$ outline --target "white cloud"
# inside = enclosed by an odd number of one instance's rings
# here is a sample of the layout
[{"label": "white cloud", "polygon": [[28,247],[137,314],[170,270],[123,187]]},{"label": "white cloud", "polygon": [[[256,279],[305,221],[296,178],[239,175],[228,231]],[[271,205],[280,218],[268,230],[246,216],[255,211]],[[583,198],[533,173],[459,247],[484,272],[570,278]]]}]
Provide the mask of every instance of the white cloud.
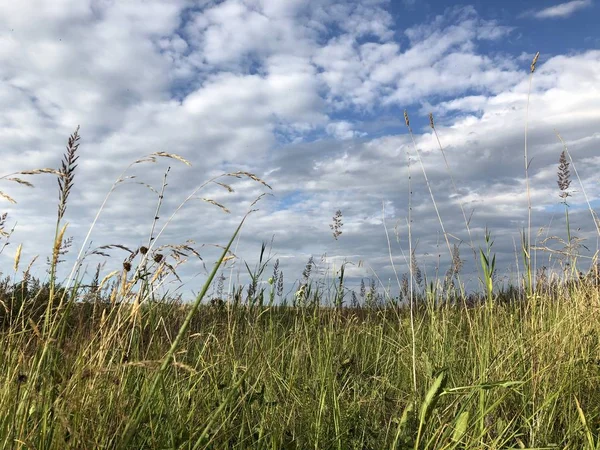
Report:
[{"label": "white cloud", "polygon": [[[495,43],[512,32],[508,25],[481,18],[473,8],[452,8],[427,23],[397,30],[384,2],[337,2],[330,0],[281,2],[274,0],[228,0],[187,10],[191,3],[180,1],[85,2],[61,0],[61,8],[30,0],[16,6],[0,3],[0,100],[4,106],[0,119],[0,145],[3,150],[3,175],[15,170],[58,165],[67,137],[79,122],[82,126],[81,157],[67,214],[76,248],[112,182],[128,163],[154,150],[178,153],[194,163],[191,170],[171,160],[134,167],[136,178],[116,191],[93,237],[95,244],[120,243],[134,247],[146,242],[156,203],[154,195],[135,180],[159,187],[167,164],[171,165],[162,221],[192,189],[220,171],[247,170],[263,177],[273,186],[275,196],[264,199],[260,210],[245,225],[237,254],[252,261],[261,242],[275,236],[274,251],[286,257],[288,280],[298,277],[309,255],[352,256],[368,261],[386,278],[387,246],[381,225],[382,200],[390,221],[399,223],[401,245],[406,245],[407,150],[411,149],[401,117],[388,119],[394,110],[407,107],[413,115],[432,111],[460,192],[453,193],[437,144],[429,129],[413,130],[443,218],[451,233],[467,240],[458,206],[459,198],[475,209],[472,225],[478,234],[487,224],[499,235],[497,249],[504,262],[512,260],[512,240],[499,244],[522,226],[526,211],[522,177],[522,149],[528,65],[515,56],[491,53],[481,43]],[[530,141],[536,225],[545,225],[549,216],[544,208],[558,199],[552,174],[561,148],[552,131],[557,127],[570,143],[574,158],[592,200],[600,196],[593,181],[600,164],[593,152],[598,143],[600,52],[588,52],[541,59],[534,77],[531,101]],[[185,207],[167,230],[164,240],[196,239],[200,243],[223,243],[262,186],[233,178],[235,193],[228,194],[215,184],[202,193],[230,207],[232,216],[221,215],[215,206],[198,202]],[[0,186],[19,200],[18,206],[1,205],[19,224],[12,242],[24,242],[24,261],[51,248],[56,182],[48,176],[35,181],[35,191],[18,186]],[[413,154],[412,174],[418,255],[437,254],[438,227]],[[334,243],[328,226],[336,209],[342,209],[346,226],[340,240]],[[585,214],[574,211],[573,222],[589,230]],[[187,270],[188,279],[202,270],[199,264]]]},{"label": "white cloud", "polygon": [[520,17],[532,17],[538,19],[544,19],[567,18],[569,17],[578,11],[592,6],[593,4],[592,0],[571,0],[573,1],[566,2],[539,10],[530,10],[521,14]]},{"label": "white cloud", "polygon": [[341,121],[337,122],[332,122],[326,125],[326,129],[327,133],[337,139],[344,140],[366,136],[366,133],[355,130],[353,124],[347,121]]},{"label": "white cloud", "polygon": [[323,71],[321,76],[329,89],[329,100],[337,108],[354,107],[361,110],[370,110],[378,100],[386,104],[407,104],[431,95],[453,95],[468,89],[497,91],[505,88],[516,81],[518,74],[515,64],[502,57],[481,55],[477,51],[477,41],[496,40],[510,33],[510,27],[500,25],[493,21],[482,20],[472,7],[449,9],[445,15],[437,16],[432,23],[415,26],[405,31],[412,45],[402,52],[398,43],[389,41],[360,44],[351,34],[330,39],[327,45],[318,50],[314,61]]}]

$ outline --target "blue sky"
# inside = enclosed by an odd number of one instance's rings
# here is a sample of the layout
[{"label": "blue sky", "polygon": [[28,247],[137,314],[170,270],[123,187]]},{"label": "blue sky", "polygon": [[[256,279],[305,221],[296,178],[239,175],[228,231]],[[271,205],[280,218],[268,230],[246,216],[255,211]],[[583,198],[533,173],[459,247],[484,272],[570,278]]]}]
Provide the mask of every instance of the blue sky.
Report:
[{"label": "blue sky", "polygon": [[[344,261],[353,262],[345,274],[352,283],[377,275],[386,285],[393,276],[382,215],[393,242],[392,256],[399,273],[406,272],[409,173],[413,191],[413,234],[417,257],[429,275],[445,272],[450,257],[421,167],[421,160],[451,245],[460,245],[471,287],[478,283],[469,245],[480,246],[487,226],[495,234],[501,281],[517,273],[513,245],[528,217],[523,161],[526,108],[531,60],[538,50],[541,55],[533,78],[529,112],[529,153],[535,241],[557,246],[549,237],[562,235],[556,172],[562,145],[554,133],[561,132],[582,181],[573,180],[572,221],[589,248],[595,250],[598,233],[583,193],[597,209],[600,192],[596,177],[600,166],[600,36],[596,30],[600,9],[594,0],[513,2],[473,2],[354,0],[224,0],[131,0],[123,3],[100,0],[26,1],[0,4],[0,144],[4,158],[3,173],[58,165],[68,135],[81,124],[81,156],[67,217],[73,246],[62,269],[66,274],[80,249],[116,243],[135,248],[147,242],[158,199],[144,184],[160,189],[166,167],[171,165],[159,228],[191,192],[207,180],[224,172],[248,171],[264,179],[274,190],[248,179],[226,178],[235,190],[232,194],[213,182],[197,194],[225,205],[232,213],[226,214],[210,203],[193,200],[176,213],[156,245],[194,240],[208,267],[215,256],[214,244],[224,243],[256,196],[268,191],[244,229],[226,273],[228,283],[244,282],[244,260],[253,265],[263,241],[273,242],[271,255],[279,260],[290,284],[300,276],[307,258],[314,256],[323,275],[331,277]],[[18,243],[23,243],[23,260],[42,254],[33,267],[43,275],[54,229],[56,180],[38,177],[35,190],[5,182],[0,188],[19,202],[0,204],[16,228],[0,262],[6,274]],[[171,160],[135,165],[127,174],[137,176],[115,190],[88,241],[84,240],[94,217],[113,182],[130,163],[157,150],[179,154],[191,162],[192,168]],[[206,275],[203,263],[192,258],[179,268],[186,292],[197,290]],[[343,214],[343,234],[335,241],[328,226],[338,208]],[[448,167],[429,126],[428,113],[433,113]],[[560,268],[561,261],[540,250],[538,264]],[[127,256],[116,251],[103,270],[111,271]],[[403,110],[409,111],[414,145],[404,123]],[[94,267],[99,259],[86,258],[83,267]],[[471,218],[469,236],[461,209]],[[178,288],[167,279],[164,289]]]},{"label": "blue sky", "polygon": [[[532,46],[524,51],[534,51],[541,41],[557,52],[565,52],[573,49],[594,48],[593,40],[598,39],[596,27],[596,20],[598,16],[597,6],[593,1],[581,0],[566,2],[542,0],[530,0],[525,2],[513,1],[502,2],[488,1],[475,1],[462,3],[447,1],[420,2],[422,1],[395,1],[389,3],[389,11],[395,22],[399,28],[408,27],[415,23],[430,21],[432,17],[443,13],[446,9],[455,7],[459,5],[469,5],[476,9],[482,17],[512,26],[523,41],[518,46],[515,39],[505,42],[511,51],[521,52],[525,43]],[[557,27],[560,27],[560,33],[557,33]]]}]

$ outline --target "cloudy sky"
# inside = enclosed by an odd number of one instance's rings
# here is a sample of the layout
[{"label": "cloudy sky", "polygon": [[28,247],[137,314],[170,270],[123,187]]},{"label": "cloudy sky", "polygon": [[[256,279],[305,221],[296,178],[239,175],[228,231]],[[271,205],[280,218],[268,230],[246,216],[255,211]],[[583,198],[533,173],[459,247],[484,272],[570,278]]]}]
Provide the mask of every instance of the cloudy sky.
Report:
[{"label": "cloudy sky", "polygon": [[[65,277],[79,249],[117,243],[133,248],[147,244],[159,198],[144,183],[160,191],[167,168],[171,167],[156,229],[160,229],[182,201],[204,182],[224,172],[249,171],[266,181],[273,190],[249,179],[223,178],[234,193],[212,182],[195,195],[224,204],[232,213],[197,199],[190,200],[173,218],[155,245],[194,241],[209,270],[216,255],[214,244],[224,245],[255,197],[268,191],[246,223],[226,274],[228,282],[244,282],[245,260],[252,267],[258,258],[261,241],[269,242],[272,259],[278,258],[290,287],[312,254],[323,276],[330,276],[347,260],[347,275],[353,283],[376,274],[386,286],[393,276],[383,218],[390,237],[393,261],[399,274],[407,272],[409,177],[412,183],[412,235],[418,261],[430,277],[446,271],[450,257],[419,159],[423,165],[450,244],[458,244],[465,263],[465,278],[477,279],[470,245],[482,246],[485,227],[492,231],[500,278],[517,273],[515,250],[521,229],[528,224],[524,169],[524,149],[530,64],[537,50],[541,53],[532,81],[528,135],[533,229],[532,236],[539,242],[554,235],[565,239],[564,212],[555,178],[561,148],[555,129],[566,142],[584,187],[575,179],[571,185],[570,210],[575,235],[584,239],[590,257],[597,248],[597,234],[583,191],[597,211],[599,205],[600,133],[600,8],[593,0],[508,2],[477,1],[459,5],[443,0],[308,0],[124,0],[24,0],[0,3],[0,146],[3,158],[2,174],[44,167],[58,167],[69,134],[80,124],[80,158],[66,216],[73,243],[60,274]],[[8,212],[7,227],[17,224],[9,246],[0,257],[2,273],[10,274],[16,245],[23,243],[23,266],[37,254],[36,270],[43,276],[55,229],[57,184],[50,174],[27,178],[37,186],[32,189],[0,179],[0,189],[19,203],[1,202],[0,212]],[[175,153],[190,161],[191,167],[171,158],[135,165],[125,173],[130,177],[113,192],[88,242],[83,240],[107,192],[129,164],[153,152]],[[180,270],[184,292],[197,291],[207,276],[202,263],[192,257]],[[337,209],[343,213],[342,235],[335,241],[329,226]],[[127,254],[116,249],[103,274],[119,266]],[[432,113],[448,167],[429,124],[428,113]],[[539,251],[538,265],[559,263]],[[100,259],[90,257],[83,264],[90,272]],[[414,144],[404,122],[403,111],[408,111]],[[461,206],[470,222],[471,238],[467,232]],[[549,240],[546,245],[560,250],[560,242]]]}]

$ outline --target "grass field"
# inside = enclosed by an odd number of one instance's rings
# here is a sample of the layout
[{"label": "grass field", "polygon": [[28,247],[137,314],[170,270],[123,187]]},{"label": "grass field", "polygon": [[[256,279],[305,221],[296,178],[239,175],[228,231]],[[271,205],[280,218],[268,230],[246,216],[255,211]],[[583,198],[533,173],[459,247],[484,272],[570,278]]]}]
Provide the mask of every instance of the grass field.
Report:
[{"label": "grass field", "polygon": [[142,307],[132,320],[130,307],[98,303],[72,304],[52,333],[43,331],[43,310],[17,315],[10,326],[4,321],[0,396],[2,404],[1,435],[4,448],[442,448],[597,448],[600,421],[599,360],[600,300],[597,288],[584,283],[571,287],[556,287],[532,300],[505,297],[503,301],[465,307],[458,305],[419,308],[415,311],[416,393],[413,387],[412,341],[409,308],[358,309],[222,306],[203,306],[196,312],[173,353],[169,351],[190,307],[158,303]]}]

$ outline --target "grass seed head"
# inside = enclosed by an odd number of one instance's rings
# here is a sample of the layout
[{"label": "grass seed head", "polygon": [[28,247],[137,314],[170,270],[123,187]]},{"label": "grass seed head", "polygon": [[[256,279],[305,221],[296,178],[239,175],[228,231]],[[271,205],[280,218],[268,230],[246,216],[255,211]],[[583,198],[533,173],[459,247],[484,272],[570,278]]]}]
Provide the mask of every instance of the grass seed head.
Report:
[{"label": "grass seed head", "polygon": [[20,259],[21,258],[22,244],[19,244],[19,245],[16,251],[14,259],[14,271],[17,272],[18,270]]},{"label": "grass seed head", "polygon": [[18,172],[19,174],[24,175],[30,175],[47,174],[51,174],[59,176],[63,175],[61,171],[55,169],[47,168],[42,168],[44,169],[39,169],[23,171]]},{"label": "grass seed head", "polygon": [[150,155],[150,157],[156,156],[174,159],[179,161],[182,162],[188,166],[191,166],[191,163],[179,155],[171,153],[163,152],[155,152]]},{"label": "grass seed head", "polygon": [[563,150],[560,155],[559,161],[558,174],[557,172],[558,178],[557,182],[560,192],[559,197],[564,200],[571,195],[568,191],[571,183],[570,175],[569,163],[566,157],[566,152]]},{"label": "grass seed head", "polygon": [[536,65],[540,54],[539,50],[534,57],[530,67],[531,69],[531,73],[534,73],[536,68]]},{"label": "grass seed head", "polygon": [[69,138],[63,161],[62,161],[60,170],[61,176],[58,177],[59,193],[58,220],[62,220],[66,210],[67,200],[74,182],[74,172],[77,166],[76,162],[79,157],[77,153],[80,138],[79,133],[79,125],[73,134]]},{"label": "grass seed head", "polygon": [[7,194],[1,191],[0,192],[0,197],[2,197],[9,201],[10,203],[15,204],[17,203],[16,200],[15,200]]},{"label": "grass seed head", "polygon": [[341,229],[343,225],[342,217],[342,213],[341,210],[337,210],[334,216],[333,215],[333,220],[332,224],[329,225],[332,231],[333,236],[335,240],[338,240],[339,236],[343,233]]},{"label": "grass seed head", "polygon": [[6,220],[8,215],[8,213],[4,212],[6,213],[0,214],[0,236],[5,237],[9,237],[7,236],[11,235],[4,230],[6,224]]},{"label": "grass seed head", "polygon": [[35,186],[31,183],[27,181],[17,177],[11,177],[6,179],[9,181],[12,181],[22,185],[24,185],[28,187],[33,187]]}]

